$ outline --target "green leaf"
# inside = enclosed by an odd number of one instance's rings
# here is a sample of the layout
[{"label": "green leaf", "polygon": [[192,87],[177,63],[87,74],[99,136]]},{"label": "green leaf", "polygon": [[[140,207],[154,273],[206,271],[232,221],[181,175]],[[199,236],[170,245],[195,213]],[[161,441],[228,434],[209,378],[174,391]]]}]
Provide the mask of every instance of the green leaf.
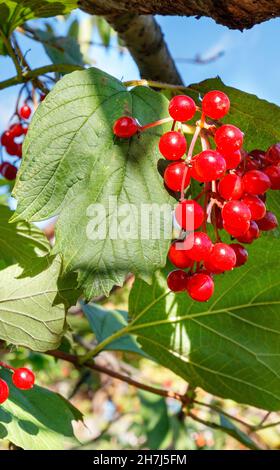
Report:
[{"label": "green leaf", "polygon": [[8,440],[14,444],[26,450],[62,450],[77,445],[78,442],[74,435],[72,424],[73,421],[82,420],[82,414],[61,396],[44,388],[35,385],[33,389],[26,391],[18,390],[12,383],[11,378],[11,374],[8,370],[1,369],[0,373],[1,377],[7,382],[10,388],[10,397],[0,408],[0,439]]},{"label": "green leaf", "polygon": [[175,295],[166,288],[166,273],[157,272],[153,284],[149,286],[139,279],[135,282],[130,297],[130,315],[132,320],[126,333],[135,334],[144,351],[156,359],[160,363],[196,386],[200,386],[212,394],[272,411],[280,410],[280,365],[279,361],[280,347],[279,337],[280,333],[280,282],[278,261],[280,254],[280,244],[266,238],[256,241],[250,252],[249,261],[245,266],[227,274],[215,277],[215,296],[207,303],[191,302],[185,293]]},{"label": "green leaf", "polygon": [[[158,140],[163,128],[152,129],[131,139],[115,140],[112,131],[113,122],[123,114],[133,114],[142,124],[166,117],[168,101],[161,95],[145,87],[139,87],[128,92],[121,82],[97,69],[93,68],[67,75],[58,83],[40,106],[33,119],[24,145],[24,155],[14,194],[18,201],[18,206],[14,220],[24,219],[30,221],[41,220],[60,213],[57,225],[55,253],[62,252],[65,271],[79,271],[79,282],[84,286],[87,299],[102,293],[108,294],[114,284],[121,285],[128,272],[136,273],[148,280],[157,268],[164,265],[171,236],[171,199],[164,187],[162,179],[157,170],[157,162],[159,158]],[[144,204],[161,204],[151,212],[146,237],[141,236],[143,225],[140,215]],[[164,231],[164,216],[157,218],[163,205],[167,205],[168,212]],[[136,212],[130,211],[127,219],[118,210],[131,209],[131,204]],[[94,219],[96,208],[100,209],[101,220]],[[126,222],[130,223],[133,233],[126,233]],[[152,230],[159,234],[152,240]],[[116,219],[119,231],[114,230]],[[145,216],[149,212],[145,205]]]},{"label": "green leaf", "polygon": [[44,351],[54,349],[59,346],[66,327],[65,317],[66,311],[75,301],[77,296],[75,275],[60,279],[61,263],[59,257],[52,259],[44,257],[33,259],[31,266],[23,271],[18,265],[13,265],[0,271],[0,282],[1,286],[0,299],[0,338],[12,344],[24,346],[37,351]]},{"label": "green leaf", "polygon": [[[81,307],[89,321],[91,327],[96,336],[96,338],[99,343],[121,329],[127,326],[128,316],[127,312],[120,310],[108,310],[96,304],[91,303],[89,304],[81,303]],[[106,347],[103,349],[122,351],[128,351],[136,353],[145,357],[149,357],[142,350],[133,336],[129,335],[125,335],[120,338],[113,341]]]},{"label": "green leaf", "polygon": [[33,225],[23,221],[18,221],[20,222],[10,224],[9,221],[13,213],[7,206],[0,205],[0,260],[4,261],[6,265],[18,263],[23,267],[25,267],[32,263],[32,259],[36,258],[39,256],[44,256],[49,253],[50,247],[49,243],[43,232]]},{"label": "green leaf", "polygon": [[228,434],[241,443],[246,447],[252,450],[261,450],[253,440],[230,421],[227,417],[222,414],[219,415],[220,419],[220,423],[219,428],[221,429]]},{"label": "green leaf", "polygon": [[111,40],[112,34],[113,36],[114,31],[109,24],[104,18],[97,16],[96,15],[95,20],[99,35],[103,44],[105,47],[109,47]]},{"label": "green leaf", "polygon": [[43,46],[47,54],[51,60],[55,64],[70,64],[83,66],[84,64],[83,58],[80,49],[80,47],[76,39],[70,35],[65,37],[59,36],[54,36],[53,34],[46,31],[36,29],[36,36],[40,38]]},{"label": "green leaf", "polygon": [[229,114],[223,120],[223,122],[233,124],[239,127],[245,133],[244,146],[248,152],[256,148],[265,150],[271,145],[280,141],[280,107],[265,100],[261,99],[254,95],[225,85],[218,77],[213,79],[209,79],[197,84],[190,85],[186,93],[191,95],[195,99],[198,104],[199,98],[203,96],[206,92],[217,89],[226,93],[229,97],[231,102],[231,106]]},{"label": "green leaf", "polygon": [[25,21],[37,18],[49,17],[59,15],[65,15],[77,7],[77,0],[45,0],[41,1],[35,0],[8,0],[4,2],[0,1],[0,29],[8,36],[17,27],[25,22]]},{"label": "green leaf", "polygon": [[140,390],[138,392],[141,404],[141,415],[143,422],[144,431],[147,437],[147,445],[150,450],[165,449],[164,445],[170,431],[170,423],[165,399],[151,393]]}]

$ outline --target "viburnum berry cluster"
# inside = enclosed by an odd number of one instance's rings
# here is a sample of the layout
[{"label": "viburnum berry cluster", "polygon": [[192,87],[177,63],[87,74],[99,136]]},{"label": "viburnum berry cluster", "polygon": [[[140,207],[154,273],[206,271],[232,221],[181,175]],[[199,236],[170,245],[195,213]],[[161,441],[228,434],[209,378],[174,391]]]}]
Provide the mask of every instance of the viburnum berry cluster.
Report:
[{"label": "viburnum berry cluster", "polygon": [[[205,94],[199,108],[191,97],[184,95],[178,95],[172,98],[169,104],[169,118],[142,126],[133,117],[125,116],[121,117],[114,123],[113,132],[118,138],[129,138],[150,128],[172,120],[172,127],[170,131],[163,134],[159,141],[159,151],[168,162],[163,176],[165,186],[179,201],[175,211],[176,224],[180,227],[179,237],[171,243],[168,255],[169,260],[177,269],[169,273],[167,280],[168,287],[175,292],[186,291],[191,298],[197,301],[208,301],[214,293],[214,276],[244,265],[248,258],[248,253],[243,244],[250,244],[259,237],[261,232],[275,229],[278,225],[276,215],[266,209],[266,193],[269,189],[280,190],[280,143],[273,145],[266,151],[256,149],[247,153],[243,148],[243,131],[231,124],[223,124],[219,122],[230,110],[230,101],[227,95],[220,91],[214,90]],[[197,112],[201,115],[192,131],[193,135],[189,148],[184,134],[192,128],[186,122],[194,119]],[[194,153],[198,138],[200,138],[202,148],[200,152]],[[203,186],[196,196],[191,195],[191,188]],[[226,236],[226,231],[231,238],[231,244],[222,240],[222,233]]]},{"label": "viburnum berry cluster", "polygon": [[[16,109],[14,122],[4,132],[1,136],[1,145],[2,149],[0,167],[0,173],[6,180],[13,181],[16,177],[18,169],[18,163],[22,157],[22,144],[28,130],[28,121],[32,114],[32,109],[26,101],[22,106]],[[3,154],[3,150],[5,150],[7,156],[4,160]]]},{"label": "viburnum berry cluster", "polygon": [[[0,362],[0,369],[3,368],[10,370],[12,373],[12,381],[16,388],[23,390],[29,390],[34,387],[35,379],[35,375],[30,369],[22,367],[20,368],[14,368],[6,363]],[[9,395],[9,387],[5,380],[0,378],[0,404],[2,404],[8,399]]]}]

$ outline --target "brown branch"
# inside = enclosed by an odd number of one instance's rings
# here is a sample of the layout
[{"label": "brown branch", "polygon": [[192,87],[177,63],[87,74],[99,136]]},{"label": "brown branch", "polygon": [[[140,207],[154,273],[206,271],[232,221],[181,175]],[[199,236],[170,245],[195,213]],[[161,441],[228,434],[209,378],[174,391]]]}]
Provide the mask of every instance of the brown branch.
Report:
[{"label": "brown branch", "polygon": [[135,15],[130,13],[122,15],[107,15],[106,18],[109,23],[118,34],[128,49],[136,63],[139,69],[141,77],[144,78],[157,81],[158,80],[164,81],[170,84],[177,84],[182,85],[183,81],[176,67],[176,65],[169,51],[160,27],[152,16]]},{"label": "brown branch", "polygon": [[249,28],[256,24],[278,16],[280,15],[280,0],[205,0],[201,1],[193,0],[130,0],[129,2],[126,0],[80,0],[79,4],[82,9],[93,14],[102,15],[125,15],[128,11],[133,14],[143,15],[158,14],[162,15],[201,16],[211,17],[217,22],[234,29],[240,29]]},{"label": "brown branch", "polygon": [[[135,387],[161,396],[167,398],[171,398],[179,401],[185,405],[189,404],[190,400],[188,397],[183,395],[176,392],[166,390],[147,385],[137,381],[131,378],[120,373],[99,365],[90,361],[86,361],[83,365],[93,370],[110,376],[116,379],[120,380],[129,384]],[[80,367],[79,359],[77,356],[66,353],[61,351],[56,350],[54,351],[49,351],[45,353],[56,358],[64,360],[71,363],[77,367]]]}]

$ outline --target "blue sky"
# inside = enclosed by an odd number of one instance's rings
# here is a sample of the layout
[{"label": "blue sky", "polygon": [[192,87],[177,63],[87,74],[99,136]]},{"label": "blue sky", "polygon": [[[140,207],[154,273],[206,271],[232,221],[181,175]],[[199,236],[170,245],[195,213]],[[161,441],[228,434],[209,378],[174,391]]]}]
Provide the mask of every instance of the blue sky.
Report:
[{"label": "blue sky", "polygon": [[[256,26],[250,30],[244,32],[234,31],[217,24],[212,20],[204,18],[200,19],[179,17],[157,17],[162,28],[171,52],[175,58],[191,58],[199,53],[204,57],[208,57],[220,51],[225,51],[224,56],[212,63],[205,65],[198,65],[177,63],[179,70],[186,84],[200,81],[207,78],[219,75],[226,84],[230,85],[255,94],[260,97],[276,103],[280,105],[280,95],[279,88],[280,78],[279,55],[280,19],[275,19]],[[115,49],[105,50],[99,47],[92,47],[91,54],[97,66],[120,79],[128,80],[139,78],[138,69],[127,52],[121,57]],[[35,67],[47,64],[49,60],[42,50],[41,46],[35,42],[19,36],[23,51],[28,51],[27,57],[30,63]],[[17,87],[0,92],[0,131],[4,128],[12,112],[15,103]],[[14,70],[11,61],[7,58],[0,57],[0,80],[14,75]],[[60,34],[64,34],[65,28],[64,22],[58,22],[56,27]],[[78,12],[72,14],[82,18],[86,16]]]}]

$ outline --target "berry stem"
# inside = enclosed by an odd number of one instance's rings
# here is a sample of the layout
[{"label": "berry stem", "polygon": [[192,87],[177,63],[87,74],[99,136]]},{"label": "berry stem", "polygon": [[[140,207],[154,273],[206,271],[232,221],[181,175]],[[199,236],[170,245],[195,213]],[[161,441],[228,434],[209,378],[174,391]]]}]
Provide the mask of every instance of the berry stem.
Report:
[{"label": "berry stem", "polygon": [[161,125],[165,123],[171,122],[174,120],[170,117],[168,117],[166,118],[152,122],[146,125],[142,126],[139,127],[139,132],[142,132],[148,129]]},{"label": "berry stem", "polygon": [[181,188],[180,200],[183,200],[184,198],[184,190],[185,182],[187,175],[188,169],[188,165],[190,162],[193,154],[194,148],[198,138],[201,131],[201,127],[197,125],[190,144],[187,155],[186,164],[186,165],[183,176]]}]

